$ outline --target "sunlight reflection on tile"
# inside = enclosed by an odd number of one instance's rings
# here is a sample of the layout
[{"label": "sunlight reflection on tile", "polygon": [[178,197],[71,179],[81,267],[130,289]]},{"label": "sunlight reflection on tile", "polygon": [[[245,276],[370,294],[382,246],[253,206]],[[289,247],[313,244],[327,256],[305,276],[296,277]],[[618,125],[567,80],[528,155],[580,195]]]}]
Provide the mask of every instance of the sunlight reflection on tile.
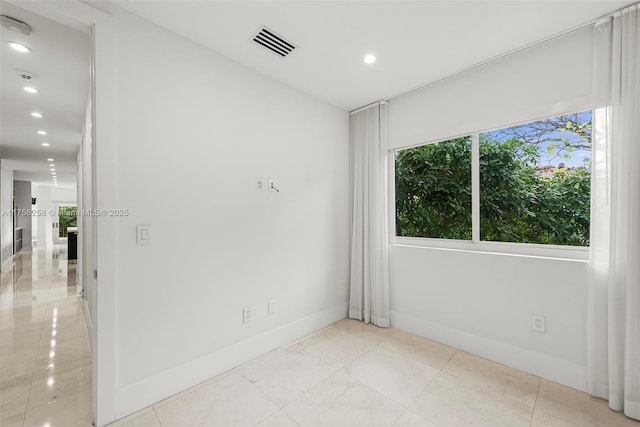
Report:
[{"label": "sunlight reflection on tile", "polygon": [[353,426],[391,426],[403,413],[405,408],[390,399],[348,376],[345,372],[340,371],[314,387],[298,399],[283,408],[283,411],[299,424],[305,426],[334,426],[338,425]]},{"label": "sunlight reflection on tile", "polygon": [[390,350],[384,347],[378,346],[348,365],[345,370],[350,376],[406,407],[422,392],[430,381],[438,374],[438,370],[401,354]]}]

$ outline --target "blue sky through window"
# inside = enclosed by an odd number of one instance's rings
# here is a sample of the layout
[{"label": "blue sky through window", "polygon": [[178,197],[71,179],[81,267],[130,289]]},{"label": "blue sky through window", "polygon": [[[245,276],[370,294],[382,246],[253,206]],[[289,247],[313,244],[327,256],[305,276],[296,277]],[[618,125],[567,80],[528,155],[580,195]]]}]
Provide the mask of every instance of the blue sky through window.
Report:
[{"label": "blue sky through window", "polygon": [[538,167],[551,166],[557,168],[562,162],[567,168],[580,167],[590,168],[591,152],[591,134],[592,110],[578,113],[565,115],[526,124],[496,130],[484,133],[483,136],[502,141],[508,140],[515,137],[525,141],[537,147],[538,157]]}]

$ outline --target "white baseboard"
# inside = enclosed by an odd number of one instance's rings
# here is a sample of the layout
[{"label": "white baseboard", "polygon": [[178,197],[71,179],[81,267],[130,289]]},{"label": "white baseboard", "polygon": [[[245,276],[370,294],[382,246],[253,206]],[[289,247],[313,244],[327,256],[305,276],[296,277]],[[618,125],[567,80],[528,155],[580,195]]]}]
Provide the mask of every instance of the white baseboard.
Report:
[{"label": "white baseboard", "polygon": [[586,392],[588,387],[587,367],[565,360],[504,343],[432,322],[391,311],[391,322],[392,326],[447,345],[534,375]]},{"label": "white baseboard", "polygon": [[167,370],[140,381],[116,390],[116,417],[119,419],[205,381],[249,361],[347,317],[348,304],[344,303],[333,308],[322,311],[266,332],[207,355]]}]

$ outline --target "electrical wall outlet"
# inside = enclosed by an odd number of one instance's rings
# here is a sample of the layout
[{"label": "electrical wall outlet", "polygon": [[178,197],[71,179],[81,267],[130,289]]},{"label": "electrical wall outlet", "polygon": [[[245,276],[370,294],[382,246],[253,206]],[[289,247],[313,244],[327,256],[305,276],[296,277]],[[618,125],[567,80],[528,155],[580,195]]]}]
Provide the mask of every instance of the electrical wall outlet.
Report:
[{"label": "electrical wall outlet", "polygon": [[246,323],[251,321],[252,319],[252,309],[250,308],[243,308],[243,323]]},{"label": "electrical wall outlet", "polygon": [[544,316],[534,315],[532,317],[532,329],[537,332],[544,333],[546,333],[546,320]]},{"label": "electrical wall outlet", "polygon": [[261,178],[257,178],[256,183],[256,191],[260,192],[265,191],[266,191],[267,187],[267,184],[265,179]]}]

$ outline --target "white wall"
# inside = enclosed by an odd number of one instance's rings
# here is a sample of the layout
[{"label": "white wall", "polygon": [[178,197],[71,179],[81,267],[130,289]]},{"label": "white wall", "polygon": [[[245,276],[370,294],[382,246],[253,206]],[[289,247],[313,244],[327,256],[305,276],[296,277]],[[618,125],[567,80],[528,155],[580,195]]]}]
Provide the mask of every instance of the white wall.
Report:
[{"label": "white wall", "polygon": [[0,253],[1,263],[4,269],[11,258],[13,254],[13,218],[11,212],[13,208],[13,171],[3,166],[3,161],[0,159],[0,210],[2,213],[0,221],[1,229],[0,237],[1,241]]},{"label": "white wall", "polygon": [[[410,331],[546,378],[584,390],[586,386],[586,320],[588,263],[581,261],[554,260],[542,258],[411,247],[396,245],[390,249],[391,295],[394,325]],[[531,330],[532,314],[546,316],[547,334],[542,334]]]},{"label": "white wall", "polygon": [[45,247],[53,244],[52,224],[54,216],[52,213],[55,212],[55,206],[51,198],[51,186],[47,185],[35,185],[33,188],[34,197],[36,197],[36,204],[35,208],[39,211],[46,213],[37,217],[38,226],[37,229],[37,241],[38,247]]},{"label": "white wall", "polygon": [[[586,336],[587,262],[393,245],[390,250],[392,318],[394,325],[500,362],[582,390],[586,389]],[[467,72],[392,100],[390,104],[390,147],[408,146],[574,110],[589,107],[591,87],[592,34],[589,28]],[[531,314],[544,315],[547,321],[547,334],[542,334],[531,331]]]},{"label": "white wall", "polygon": [[[98,219],[98,290],[115,285],[116,415],[123,416],[282,344],[346,316],[348,272],[348,113],[251,71],[156,26],[113,8],[118,29],[114,56],[117,117],[109,130],[118,136],[111,141],[99,134],[109,119],[100,96],[114,96],[100,87],[102,56],[96,58],[97,94],[97,191],[99,207],[129,209],[129,217]],[[139,223],[151,225],[151,245],[136,246],[136,227]],[[257,177],[276,179],[280,193],[256,192]],[[253,307],[253,322],[242,324],[242,307]],[[277,315],[268,318],[266,311],[269,299],[277,301]],[[109,311],[103,292],[98,298],[98,314]],[[96,44],[104,43],[98,29]],[[105,325],[101,316],[97,330]]]},{"label": "white wall", "polygon": [[32,218],[28,215],[21,215],[20,212],[25,212],[32,209],[31,199],[32,195],[31,190],[31,181],[13,180],[13,192],[15,199],[15,204],[19,214],[15,217],[17,221],[14,227],[22,227],[22,251],[31,251],[32,232],[31,228],[32,224]]},{"label": "white wall", "polygon": [[73,188],[65,188],[51,187],[51,201],[61,204],[67,204],[71,206],[75,205],[77,202],[77,190]]},{"label": "white wall", "polygon": [[578,110],[591,105],[593,32],[591,28],[586,28],[492,62],[432,85],[405,94],[390,101],[389,118],[389,148],[396,148],[445,139],[477,131],[491,130],[510,125]]}]

